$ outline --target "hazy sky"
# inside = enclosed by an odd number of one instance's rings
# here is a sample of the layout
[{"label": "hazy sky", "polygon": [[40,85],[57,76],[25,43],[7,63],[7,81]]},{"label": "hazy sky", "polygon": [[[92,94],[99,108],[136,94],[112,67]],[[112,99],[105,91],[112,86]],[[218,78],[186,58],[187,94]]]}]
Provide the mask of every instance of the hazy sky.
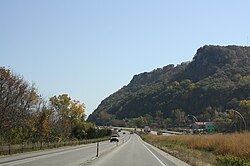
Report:
[{"label": "hazy sky", "polygon": [[206,1],[194,0],[87,0],[0,0],[0,66],[4,66],[23,76],[25,80],[35,83],[40,93],[47,97],[67,93],[73,99],[79,100],[85,104],[87,111],[87,115],[94,111],[103,99],[130,82],[134,75],[170,64],[178,64],[185,61],[190,61],[198,48],[206,44],[221,45],[247,45],[247,37],[250,41],[250,0],[239,0],[235,1],[225,0],[212,0]]}]

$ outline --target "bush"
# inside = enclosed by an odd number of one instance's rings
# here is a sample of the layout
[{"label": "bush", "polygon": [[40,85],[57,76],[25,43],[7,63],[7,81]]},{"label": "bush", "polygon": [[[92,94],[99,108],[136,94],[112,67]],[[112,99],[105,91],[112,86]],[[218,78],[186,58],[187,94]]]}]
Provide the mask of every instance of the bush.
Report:
[{"label": "bush", "polygon": [[226,166],[245,166],[247,165],[245,160],[238,157],[232,156],[220,156],[216,158],[217,162]]}]

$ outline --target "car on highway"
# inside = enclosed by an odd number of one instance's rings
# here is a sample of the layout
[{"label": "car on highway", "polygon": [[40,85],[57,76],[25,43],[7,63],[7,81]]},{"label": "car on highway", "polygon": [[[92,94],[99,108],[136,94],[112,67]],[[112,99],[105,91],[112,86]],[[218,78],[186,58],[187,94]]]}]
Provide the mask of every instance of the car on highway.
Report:
[{"label": "car on highway", "polygon": [[116,141],[114,142],[119,142],[119,138],[118,135],[112,135],[110,139],[110,142]]}]

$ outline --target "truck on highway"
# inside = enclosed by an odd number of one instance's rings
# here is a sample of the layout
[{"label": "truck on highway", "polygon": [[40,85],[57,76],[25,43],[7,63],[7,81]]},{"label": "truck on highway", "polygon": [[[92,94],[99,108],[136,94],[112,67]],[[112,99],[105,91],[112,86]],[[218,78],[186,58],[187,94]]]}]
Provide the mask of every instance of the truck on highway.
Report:
[{"label": "truck on highway", "polygon": [[144,132],[147,133],[149,133],[151,131],[149,126],[145,126],[144,128]]}]

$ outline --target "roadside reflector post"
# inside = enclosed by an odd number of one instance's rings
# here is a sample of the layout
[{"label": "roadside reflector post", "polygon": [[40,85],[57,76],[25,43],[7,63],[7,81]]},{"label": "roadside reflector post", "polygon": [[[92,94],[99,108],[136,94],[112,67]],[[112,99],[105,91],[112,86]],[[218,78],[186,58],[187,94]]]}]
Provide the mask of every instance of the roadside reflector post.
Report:
[{"label": "roadside reflector post", "polygon": [[96,157],[100,156],[99,155],[99,142],[97,142],[97,152]]},{"label": "roadside reflector post", "polygon": [[9,144],[9,155],[11,155],[11,144]]},{"label": "roadside reflector post", "polygon": [[21,152],[24,153],[24,143],[22,142]]}]

